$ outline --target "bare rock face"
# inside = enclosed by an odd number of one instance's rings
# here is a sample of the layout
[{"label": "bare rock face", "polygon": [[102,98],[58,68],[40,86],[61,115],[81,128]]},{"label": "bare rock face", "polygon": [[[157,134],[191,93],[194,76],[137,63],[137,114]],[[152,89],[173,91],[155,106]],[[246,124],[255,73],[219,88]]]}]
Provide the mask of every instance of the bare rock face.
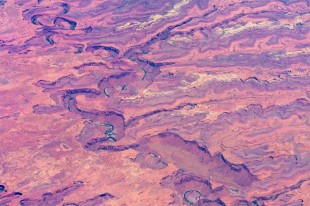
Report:
[{"label": "bare rock face", "polygon": [[0,0],[0,206],[162,206],[166,205],[217,206],[291,206],[310,205],[309,193],[310,167],[309,137],[310,133],[310,15],[310,0],[233,0],[229,1],[209,0],[100,0],[52,1]]}]

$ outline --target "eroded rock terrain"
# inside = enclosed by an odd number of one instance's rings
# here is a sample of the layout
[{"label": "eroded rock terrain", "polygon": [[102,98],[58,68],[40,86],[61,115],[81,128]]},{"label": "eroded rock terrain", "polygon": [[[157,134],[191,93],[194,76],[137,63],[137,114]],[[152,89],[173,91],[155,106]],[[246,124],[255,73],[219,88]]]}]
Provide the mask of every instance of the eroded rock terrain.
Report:
[{"label": "eroded rock terrain", "polygon": [[201,206],[306,206],[310,205],[310,34],[310,0],[304,0],[140,0],[68,0],[58,1],[0,0],[0,194],[0,206],[180,206],[184,205]]}]

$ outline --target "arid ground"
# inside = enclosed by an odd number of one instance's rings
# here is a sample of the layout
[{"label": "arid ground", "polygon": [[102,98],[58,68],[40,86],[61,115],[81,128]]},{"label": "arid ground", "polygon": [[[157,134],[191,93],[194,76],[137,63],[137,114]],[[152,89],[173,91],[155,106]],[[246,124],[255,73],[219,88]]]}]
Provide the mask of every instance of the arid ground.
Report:
[{"label": "arid ground", "polygon": [[310,0],[99,0],[0,0],[0,206],[230,206],[310,206]]}]

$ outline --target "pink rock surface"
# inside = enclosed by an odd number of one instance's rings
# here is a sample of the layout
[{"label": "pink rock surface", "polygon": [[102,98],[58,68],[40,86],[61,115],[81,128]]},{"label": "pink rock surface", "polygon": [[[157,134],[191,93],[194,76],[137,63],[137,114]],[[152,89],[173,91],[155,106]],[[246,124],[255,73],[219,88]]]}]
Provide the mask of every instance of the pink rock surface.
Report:
[{"label": "pink rock surface", "polygon": [[310,0],[245,0],[222,1],[218,0],[118,0],[112,1],[78,0],[50,1],[0,0],[0,206],[155,206],[172,205],[217,206],[310,206],[310,145],[309,141],[310,135]]}]

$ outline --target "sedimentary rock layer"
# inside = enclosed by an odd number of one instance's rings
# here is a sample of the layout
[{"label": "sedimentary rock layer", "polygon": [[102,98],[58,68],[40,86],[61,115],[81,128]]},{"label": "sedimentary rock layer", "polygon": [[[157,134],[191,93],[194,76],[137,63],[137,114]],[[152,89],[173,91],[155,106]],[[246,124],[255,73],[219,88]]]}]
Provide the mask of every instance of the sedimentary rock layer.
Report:
[{"label": "sedimentary rock layer", "polygon": [[234,0],[230,1],[210,0],[104,0],[48,1],[0,0],[0,206],[141,206],[186,205],[201,206],[205,205],[250,206],[310,206],[309,144],[310,130],[310,0]]}]

